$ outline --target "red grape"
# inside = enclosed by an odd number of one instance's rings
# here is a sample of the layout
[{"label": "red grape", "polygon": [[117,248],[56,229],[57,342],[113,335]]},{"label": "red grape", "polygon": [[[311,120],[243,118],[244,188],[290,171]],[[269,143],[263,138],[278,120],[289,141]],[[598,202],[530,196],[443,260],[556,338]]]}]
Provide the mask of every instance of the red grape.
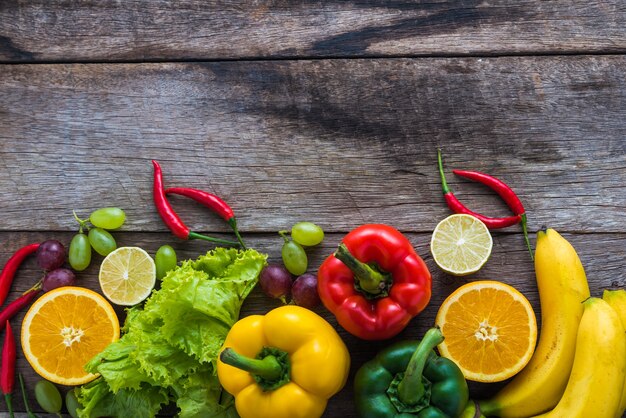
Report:
[{"label": "red grape", "polygon": [[72,270],[64,268],[57,268],[57,269],[47,272],[44,277],[42,281],[44,293],[56,288],[66,286],[70,286],[74,285],[75,281],[75,275]]},{"label": "red grape", "polygon": [[307,273],[298,277],[293,284],[292,289],[291,288],[293,301],[296,305],[311,309],[312,309],[319,305],[321,301],[317,289],[317,277],[313,274]]},{"label": "red grape", "polygon": [[292,277],[285,267],[277,264],[270,264],[263,269],[260,274],[259,281],[261,287],[265,294],[269,296],[269,297],[281,299],[286,304],[286,298],[289,294],[292,286]]},{"label": "red grape", "polygon": [[49,271],[56,269],[64,264],[66,256],[66,250],[62,243],[56,240],[48,240],[41,243],[36,254],[36,259],[39,266],[43,269]]}]

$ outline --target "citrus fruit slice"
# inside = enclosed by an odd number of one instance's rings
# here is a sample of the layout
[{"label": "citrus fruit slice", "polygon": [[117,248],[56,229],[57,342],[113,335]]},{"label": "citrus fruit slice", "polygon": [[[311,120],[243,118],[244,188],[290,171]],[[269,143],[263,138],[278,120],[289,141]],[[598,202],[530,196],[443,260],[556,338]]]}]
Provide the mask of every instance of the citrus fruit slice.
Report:
[{"label": "citrus fruit slice", "polygon": [[103,294],[112,302],[118,305],[131,306],[141,302],[149,296],[155,285],[156,277],[156,269],[154,261],[146,251],[138,247],[120,247],[106,256],[101,265],[99,275],[99,281]]},{"label": "citrus fruit slice", "polygon": [[443,270],[452,275],[461,276],[476,272],[483,266],[490,256],[493,243],[491,235],[483,222],[473,216],[465,214],[455,214],[444,219],[437,225],[433,233],[430,246],[433,257],[437,265]]},{"label": "citrus fruit slice", "polygon": [[22,324],[21,343],[25,357],[35,371],[44,378],[52,382],[63,385],[81,385],[94,379],[98,376],[84,371],[84,365],[109,344],[119,339],[120,333],[119,322],[115,312],[109,302],[99,294],[89,289],[66,286],[49,291],[35,301],[26,314]]},{"label": "citrus fruit slice", "polygon": [[436,318],[436,324],[440,327],[445,338],[444,342],[438,346],[441,355],[454,361],[462,370],[466,379],[481,382],[495,382],[504,380],[518,373],[530,360],[535,348],[537,337],[537,326],[535,314],[528,300],[517,290],[509,285],[495,281],[476,281],[462,286],[452,293],[441,305]]}]

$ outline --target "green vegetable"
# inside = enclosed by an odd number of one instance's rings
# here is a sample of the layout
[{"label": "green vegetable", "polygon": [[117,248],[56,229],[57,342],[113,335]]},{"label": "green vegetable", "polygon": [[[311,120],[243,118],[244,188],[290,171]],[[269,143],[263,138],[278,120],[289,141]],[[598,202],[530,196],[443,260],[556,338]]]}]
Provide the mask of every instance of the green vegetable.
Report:
[{"label": "green vegetable", "polygon": [[42,409],[47,412],[56,414],[60,416],[60,412],[62,407],[62,397],[57,387],[52,383],[46,380],[40,380],[35,385],[34,391],[36,400]]},{"label": "green vegetable", "polygon": [[217,356],[228,331],[238,319],[241,304],[257,282],[260,272],[265,265],[267,256],[250,249],[243,251],[233,249],[217,248],[194,261],[188,260],[164,277],[159,290],[153,292],[144,305],[129,309],[120,340],[111,344],[87,364],[86,369],[94,373],[100,373],[102,377],[80,388],[77,393],[81,406],[79,417],[111,416],[135,418],[152,417],[171,399],[175,400],[181,418],[219,417],[228,418],[237,416],[232,398],[223,393],[215,374]]},{"label": "green vegetable", "polygon": [[122,226],[126,218],[125,213],[122,209],[114,207],[109,207],[105,208],[101,208],[92,212],[89,219],[92,224],[96,227],[105,229],[110,230],[116,229]]},{"label": "green vegetable", "polygon": [[113,236],[107,231],[101,228],[91,228],[88,233],[88,238],[91,245],[96,252],[102,256],[106,256],[117,248],[116,242]]},{"label": "green vegetable", "polygon": [[444,339],[439,328],[432,328],[425,335],[421,342],[407,341],[397,343],[379,353],[374,359],[364,364],[355,375],[355,398],[356,408],[360,416],[364,418],[410,417],[425,418],[454,418],[459,417],[468,401],[469,393],[467,383],[461,371],[455,363],[450,360],[436,355],[432,350]]},{"label": "green vegetable", "polygon": [[324,235],[322,228],[315,224],[311,222],[298,222],[292,226],[291,232],[291,236],[294,241],[299,244],[305,246],[313,246],[317,245],[323,241]]},{"label": "green vegetable", "polygon": [[156,276],[158,280],[162,280],[165,276],[168,271],[172,270],[176,267],[177,263],[177,256],[175,250],[169,245],[162,245],[157,251],[155,257],[156,272]]}]

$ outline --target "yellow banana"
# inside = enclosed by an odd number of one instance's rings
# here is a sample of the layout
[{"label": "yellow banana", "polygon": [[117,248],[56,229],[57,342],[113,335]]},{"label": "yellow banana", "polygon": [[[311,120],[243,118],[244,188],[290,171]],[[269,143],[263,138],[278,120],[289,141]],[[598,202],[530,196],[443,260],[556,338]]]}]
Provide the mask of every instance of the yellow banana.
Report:
[{"label": "yellow banana", "polygon": [[626,335],[620,319],[615,310],[606,302],[599,298],[589,298],[584,304],[584,311],[577,335],[575,355],[573,366],[566,389],[562,398],[553,410],[537,417],[546,418],[614,418],[619,408],[626,371]]},{"label": "yellow banana", "polygon": [[536,277],[540,299],[542,323],[538,344],[532,358],[525,368],[492,399],[479,402],[480,411],[487,416],[495,415],[505,418],[515,418],[528,417],[550,410],[559,402],[567,384],[573,363],[578,326],[583,312],[582,302],[590,296],[588,284],[582,264],[572,245],[553,229],[538,232],[535,256]]},{"label": "yellow banana", "polygon": [[[603,294],[603,298],[616,312],[620,318],[622,325],[626,330],[626,290],[622,289],[613,291],[609,290],[605,290]],[[622,392],[620,406],[616,417],[622,417],[622,416],[626,410],[626,380]]]}]

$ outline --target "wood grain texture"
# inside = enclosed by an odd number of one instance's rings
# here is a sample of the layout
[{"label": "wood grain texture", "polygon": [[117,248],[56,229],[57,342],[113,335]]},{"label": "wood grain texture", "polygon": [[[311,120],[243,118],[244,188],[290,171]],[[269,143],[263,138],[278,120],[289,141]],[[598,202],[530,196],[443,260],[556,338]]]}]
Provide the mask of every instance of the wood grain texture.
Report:
[{"label": "wood grain texture", "polygon": [[[166,231],[152,204],[150,158],[161,161],[166,185],[195,187],[214,192],[232,204],[244,232],[273,232],[305,219],[317,222],[328,231],[342,232],[365,222],[384,222],[408,232],[427,232],[449,213],[443,199],[436,166],[436,148],[442,147],[450,186],[469,207],[491,216],[506,215],[509,210],[486,187],[454,178],[452,168],[481,170],[502,178],[518,192],[527,209],[531,231],[546,225],[573,232],[626,232],[622,214],[626,203],[626,56],[574,56],[431,59],[342,60],[147,64],[0,65],[0,164],[0,231],[76,230],[71,209],[84,216],[99,206],[120,206],[128,212],[127,231]],[[172,197],[173,204],[190,227],[204,231],[228,231],[219,218],[184,198]]]},{"label": "wood grain texture", "polygon": [[494,1],[465,0],[452,2],[413,0],[304,1],[260,0],[217,1],[191,0],[177,1],[157,0],[104,1],[40,0],[31,1],[1,0],[0,5],[0,62],[73,61],[137,61],[263,58],[397,56],[438,55],[468,55],[607,52],[620,53],[626,51],[626,7],[622,0],[550,2],[536,0]]},{"label": "wood grain texture", "polygon": [[[388,341],[366,342],[353,337],[338,326],[333,316],[321,306],[315,310],[336,327],[349,348],[352,360],[349,382],[353,381],[354,374],[359,367],[374,356],[377,351],[396,341],[407,338],[420,338],[428,327],[432,325],[438,308],[446,297],[455,289],[468,281],[481,280],[498,280],[511,284],[524,293],[531,303],[539,319],[540,311],[533,266],[520,236],[503,233],[494,233],[494,249],[490,259],[481,271],[465,278],[455,278],[444,273],[436,267],[429,252],[430,233],[410,233],[408,237],[418,253],[426,262],[433,276],[433,296],[429,305],[400,335]],[[626,278],[623,274],[626,243],[626,234],[563,234],[576,249],[585,267],[592,295],[599,296],[604,288],[623,288],[626,284]],[[140,233],[114,232],[119,245],[139,245],[153,255],[161,244],[168,243],[174,246],[180,258],[194,258],[211,248],[207,243],[174,241],[171,235],[163,233]],[[0,236],[0,265],[6,261],[14,249],[32,242],[53,238],[68,244],[73,234],[66,232],[2,232]],[[350,382],[330,403],[324,417],[356,417],[352,400],[353,392]],[[269,262],[279,262],[282,239],[276,234],[255,234],[247,238],[250,246],[269,254]],[[27,260],[16,276],[14,289],[9,296],[10,301],[37,281],[40,274],[33,258]],[[267,298],[257,287],[245,302],[241,315],[262,314],[279,305],[277,301]],[[328,234],[321,245],[309,251],[310,271],[314,273],[325,257],[335,249],[344,234]],[[99,291],[97,273],[102,257],[95,255],[91,267],[77,275],[81,285]],[[19,348],[17,370],[25,374],[27,387],[31,390],[38,378],[23,357]],[[504,384],[471,384],[472,396],[477,397],[488,396]],[[18,411],[23,411],[21,399],[15,396],[15,406]],[[21,323],[23,312],[12,323]],[[117,311],[122,316],[122,309]],[[1,404],[0,411],[5,407]]]}]

